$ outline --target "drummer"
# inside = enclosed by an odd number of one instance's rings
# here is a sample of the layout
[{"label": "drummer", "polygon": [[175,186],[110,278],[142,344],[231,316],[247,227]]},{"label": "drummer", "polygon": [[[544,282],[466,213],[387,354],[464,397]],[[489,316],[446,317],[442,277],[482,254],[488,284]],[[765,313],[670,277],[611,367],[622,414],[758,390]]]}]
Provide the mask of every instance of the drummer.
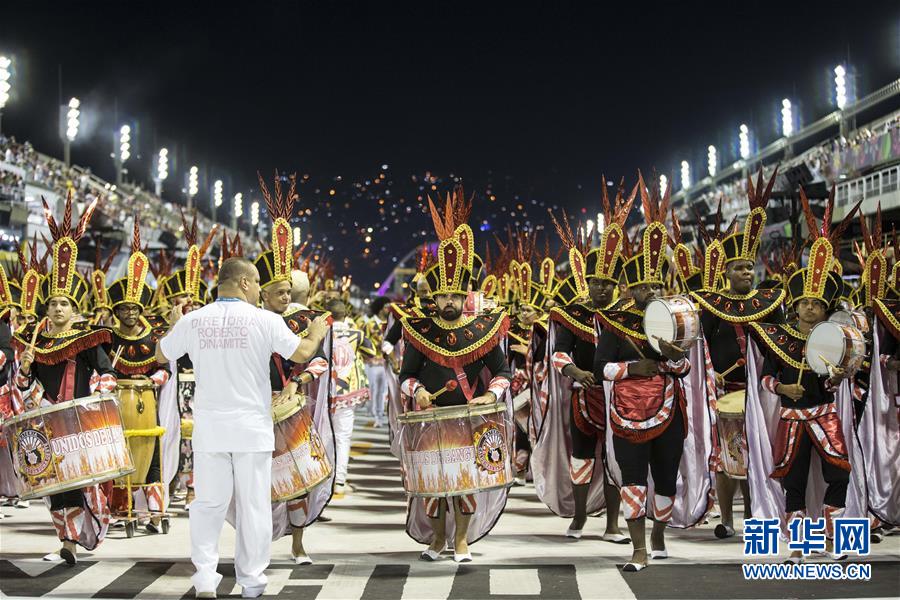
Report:
[{"label": "drummer", "polygon": [[[561,380],[558,386],[553,378],[548,390],[550,403],[569,413],[556,419],[561,423],[568,421],[568,431],[561,431],[572,451],[567,464],[552,470],[547,464],[537,467],[551,473],[555,471],[561,476],[551,484],[556,490],[543,500],[556,512],[564,515],[563,502],[569,488],[572,493],[574,508],[573,518],[566,532],[567,537],[580,539],[588,516],[606,506],[606,527],[601,539],[616,544],[627,544],[629,540],[619,528],[620,496],[618,489],[607,478],[604,466],[606,435],[606,401],[602,380],[595,378],[594,365],[597,342],[595,321],[599,311],[613,308],[615,293],[622,266],[623,225],[632,207],[637,186],[626,201],[621,190],[617,193],[614,206],[610,207],[605,177],[601,185],[606,226],[600,237],[599,247],[589,251],[585,257],[583,274],[577,266],[580,261],[570,260],[571,276],[561,283],[554,296],[559,304],[550,311],[553,344],[551,361],[554,377]],[[557,230],[569,247],[574,246],[574,240],[566,239],[569,226],[560,227],[557,222]],[[553,455],[549,455],[543,462],[553,462]],[[542,427],[542,437],[551,433]],[[587,294],[581,289],[586,284]]]},{"label": "drummer", "polygon": [[[99,391],[110,392],[116,388],[116,378],[108,358],[101,345],[110,341],[109,330],[75,329],[72,322],[88,291],[88,286],[82,276],[76,271],[77,243],[85,229],[96,206],[97,200],[88,206],[76,227],[71,225],[72,197],[71,190],[66,200],[65,219],[57,224],[45,201],[44,207],[53,241],[53,257],[65,257],[54,260],[49,276],[43,279],[40,296],[45,306],[48,322],[46,327],[21,329],[16,332],[14,343],[20,354],[20,364],[16,379],[26,410],[91,395],[93,377]],[[70,565],[76,563],[77,545],[91,551],[100,544],[106,535],[110,517],[107,499],[112,484],[106,483],[50,496],[50,508],[53,524],[63,545],[60,551],[44,556],[45,560],[64,560]]]},{"label": "drummer", "polygon": [[[107,347],[111,360],[118,355],[114,367],[117,377],[121,379],[148,379],[158,388],[162,388],[169,380],[170,370],[168,365],[158,365],[155,355],[157,342],[165,334],[167,327],[162,318],[144,315],[153,295],[153,289],[145,282],[149,271],[149,259],[141,252],[139,218],[136,214],[131,250],[126,276],[112,283],[107,290],[109,305],[116,320],[111,332],[111,342]],[[166,496],[158,486],[143,487],[149,510],[153,513],[163,512],[168,504]],[[149,470],[146,477],[146,483],[162,482],[160,460],[160,438],[156,439]],[[146,524],[149,533],[159,533],[161,517],[154,513]],[[153,409],[158,413],[158,406]]]},{"label": "drummer", "polygon": [[[509,319],[502,310],[471,317],[463,317],[463,307],[472,277],[473,259],[473,237],[471,229],[465,224],[448,223],[435,216],[435,226],[442,241],[438,247],[439,275],[434,298],[438,312],[436,317],[413,317],[402,320],[406,348],[400,372],[401,391],[407,399],[414,399],[416,409],[421,410],[436,406],[494,403],[504,398],[509,387],[511,374],[500,344],[509,326]],[[452,501],[455,519],[454,562],[471,562],[470,543],[486,535],[499,518],[504,502],[478,502],[479,494],[454,497]],[[430,544],[420,557],[424,561],[438,561],[446,543],[448,500],[443,498],[428,499],[410,498],[407,533],[414,536],[413,530],[432,529],[433,534],[415,537],[418,542]],[[446,386],[448,381],[458,381],[457,387],[433,399],[433,395]],[[458,188],[447,202],[464,202],[462,190]],[[470,530],[470,522],[478,510],[478,526]]]},{"label": "drummer", "polygon": [[[707,252],[709,259],[704,263],[703,289],[690,293],[703,310],[701,317],[702,329],[716,374],[716,397],[735,392],[745,393],[746,385],[747,336],[750,322],[782,323],[784,319],[781,308],[785,293],[783,289],[755,290],[753,286],[755,278],[755,267],[766,220],[765,208],[777,173],[776,169],[764,190],[761,170],[755,188],[749,177],[747,189],[750,212],[741,231],[730,234],[721,241],[724,248],[724,267],[725,289],[719,289],[722,263]],[[723,460],[719,456],[716,465],[716,492],[721,514],[721,522],[715,526],[714,533],[717,538],[726,538],[735,535],[732,508],[736,488],[740,485],[744,507],[744,520],[750,517],[750,489],[744,476],[737,480],[723,469]],[[720,453],[728,452],[726,440],[719,439]]]},{"label": "drummer", "polygon": [[[181,311],[186,314],[203,306],[208,296],[208,285],[201,278],[202,260],[214,237],[217,228],[215,224],[202,245],[198,245],[197,217],[195,213],[190,224],[182,211],[181,216],[185,240],[188,246],[188,254],[183,267],[167,276],[158,286],[162,289],[156,291],[162,304],[169,307],[166,316],[170,315],[173,307],[180,307]],[[193,365],[189,356],[185,354],[176,361],[176,377],[178,384],[178,407],[182,423],[193,423],[193,400],[195,385],[192,378],[188,381],[182,381],[185,375],[193,374]],[[193,445],[192,434],[181,428],[182,436],[178,467],[178,479],[175,485],[186,490],[185,509],[189,509],[194,497],[193,476]]]},{"label": "drummer", "polygon": [[[621,475],[621,500],[633,547],[632,557],[623,567],[623,571],[639,571],[648,566],[645,526],[647,506],[652,506],[654,522],[652,530],[650,558],[663,559],[668,557],[665,545],[665,529],[672,518],[679,488],[686,489],[689,484],[679,479],[679,468],[688,426],[685,391],[680,380],[689,374],[691,365],[682,349],[659,339],[660,354],[652,348],[642,330],[644,310],[649,302],[661,295],[668,268],[665,252],[668,235],[664,223],[667,213],[668,195],[660,202],[655,192],[649,199],[641,176],[639,182],[647,225],[638,251],[626,259],[622,267],[622,279],[634,304],[624,310],[600,311],[597,318],[602,330],[595,355],[593,371],[594,381],[612,381],[611,393],[608,399],[613,450]],[[648,471],[652,472],[655,494],[651,502],[648,496]]]},{"label": "drummer", "polygon": [[[280,195],[280,186],[276,183],[276,197],[274,201],[263,179],[259,176],[260,188],[266,201],[269,214],[273,220],[271,246],[257,257],[254,263],[260,274],[260,295],[263,309],[280,315],[291,330],[299,336],[303,335],[311,321],[323,313],[306,308],[292,307],[293,297],[293,274],[306,275],[299,271],[292,272],[292,246],[282,242],[293,239],[289,220],[292,215],[295,198],[296,175],[290,175],[290,187],[286,196]],[[291,559],[295,564],[303,565],[313,564],[303,545],[303,536],[305,528],[315,522],[324,508],[324,502],[311,505],[309,494],[286,502],[283,508],[273,504],[273,537],[278,538],[290,531],[292,539]],[[302,385],[314,379],[308,370],[301,376],[302,364],[295,363],[288,359],[273,353],[269,366],[270,378],[273,396],[273,406],[296,400]],[[228,256],[240,256],[239,245],[227,249]],[[306,292],[309,285],[306,277]],[[333,456],[333,449],[328,450]]]},{"label": "drummer", "polygon": [[[830,376],[821,376],[810,370],[804,352],[807,336],[816,324],[824,321],[838,298],[841,280],[834,271],[833,243],[837,242],[841,227],[829,236],[830,223],[825,223],[822,234],[814,229],[810,233],[814,240],[809,254],[810,264],[796,272],[788,279],[789,302],[798,317],[794,325],[752,323],[752,332],[755,340],[765,351],[760,384],[763,389],[777,396],[780,402],[780,417],[775,445],[771,449],[774,467],[771,478],[780,479],[784,491],[785,523],[806,517],[806,498],[812,452],[817,452],[821,460],[821,473],[827,485],[823,510],[826,527],[826,555],[837,560],[846,557],[833,554],[834,519],[843,516],[851,466],[835,400],[835,392],[845,374],[841,368],[832,368]],[[797,564],[803,561],[802,552],[794,551],[787,562]],[[802,189],[801,196],[808,220],[815,222]],[[750,486],[760,485],[760,494],[765,493],[765,483],[751,476]],[[848,216],[853,218],[855,208]]]}]

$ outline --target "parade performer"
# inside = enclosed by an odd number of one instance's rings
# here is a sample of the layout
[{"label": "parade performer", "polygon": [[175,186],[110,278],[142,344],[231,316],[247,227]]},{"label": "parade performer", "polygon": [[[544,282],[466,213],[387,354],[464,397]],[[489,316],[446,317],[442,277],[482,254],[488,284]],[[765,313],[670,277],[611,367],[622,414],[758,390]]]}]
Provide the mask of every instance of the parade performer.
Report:
[{"label": "parade performer", "polygon": [[[299,339],[305,336],[310,323],[324,313],[292,306],[292,253],[293,233],[290,223],[296,198],[296,174],[288,176],[289,186],[286,195],[282,193],[281,178],[276,174],[272,194],[262,177],[258,177],[269,215],[273,219],[271,241],[268,247],[253,261],[260,274],[260,295],[263,309],[280,315]],[[304,379],[301,374],[306,366],[273,353],[269,370],[274,407],[285,406],[301,398],[315,425],[331,465],[335,463],[335,450],[326,386],[311,393],[301,394],[311,378]],[[292,538],[291,558],[295,564],[307,565],[313,563],[303,545],[304,530],[318,518],[331,497],[332,480],[328,480],[310,493],[285,502],[273,503],[273,540],[290,533]],[[227,250],[228,256],[240,256],[243,252],[237,237]],[[318,348],[317,355],[323,357],[322,349]]]},{"label": "parade performer", "polygon": [[[761,169],[755,186],[748,175],[747,190],[750,210],[742,230],[732,233],[723,239],[725,289],[718,290],[721,261],[714,260],[704,261],[703,289],[692,292],[691,296],[703,310],[701,318],[702,330],[708,347],[714,350],[710,355],[716,374],[716,392],[719,399],[728,394],[728,405],[724,410],[730,414],[743,414],[745,391],[747,383],[746,362],[748,328],[754,322],[782,323],[783,317],[780,307],[784,299],[784,290],[754,290],[755,267],[766,221],[765,209],[777,174],[776,167],[764,189]],[[738,484],[742,491],[745,519],[750,517],[750,491],[746,479],[746,448],[742,426],[723,436],[724,424],[719,422],[718,444],[721,455],[716,462],[716,493],[722,520],[713,530],[717,538],[726,538],[734,535],[733,500]],[[683,264],[685,254],[675,251],[675,264]],[[727,465],[735,465],[732,472],[725,469]]]},{"label": "parade performer", "polygon": [[599,311],[609,308],[614,300],[623,262],[621,252],[625,236],[623,227],[638,191],[635,186],[627,200],[619,188],[614,205],[610,206],[605,177],[602,181],[602,199],[606,225],[600,236],[599,246],[581,257],[566,218],[562,225],[554,219],[558,232],[570,250],[570,267],[573,273],[560,287],[556,295],[560,303],[550,311],[551,372],[548,381],[549,405],[535,447],[535,478],[537,495],[559,516],[573,517],[565,536],[577,539],[581,537],[588,516],[606,506],[606,527],[601,539],[614,543],[628,543],[628,538],[621,533],[618,523],[620,502],[619,491],[606,477],[606,400],[601,379],[596,379],[593,371],[597,344],[595,318]]},{"label": "parade performer", "polygon": [[[167,276],[158,286],[161,303],[168,307],[170,317],[172,307],[179,307],[184,312],[189,312],[203,306],[208,293],[208,285],[201,277],[203,257],[213,241],[217,229],[215,225],[201,246],[198,246],[197,214],[193,218],[190,224],[182,211],[181,216],[185,240],[188,246],[188,253],[183,267]],[[181,441],[178,471],[179,477],[176,486],[186,488],[185,508],[189,509],[194,496],[192,479],[193,467],[192,437],[193,433],[193,401],[196,383],[190,357],[185,355],[180,357],[176,365],[170,365],[170,371],[175,373],[175,386],[164,388],[162,395],[172,392],[176,394],[180,418],[180,431]]]},{"label": "parade performer", "polygon": [[[453,228],[454,220],[445,213],[444,219],[433,209],[435,226],[441,241],[438,251],[439,275],[434,297],[438,312],[437,317],[409,317],[402,321],[406,346],[400,373],[401,389],[409,408],[414,403],[417,409],[441,406],[492,403],[506,399],[511,373],[500,345],[509,327],[509,320],[503,310],[464,318],[463,308],[472,277],[474,247],[471,229],[465,224]],[[449,534],[453,537],[454,558],[455,562],[471,562],[470,545],[487,534],[499,518],[505,505],[508,489],[501,489],[449,498],[409,498],[406,532],[414,539],[429,546],[420,556],[425,561],[439,560]],[[457,189],[447,203],[462,200],[462,191]],[[452,391],[445,386],[450,380],[458,382]],[[450,518],[449,504],[453,506],[454,518]],[[447,391],[432,398],[442,388]]]},{"label": "parade performer", "polygon": [[[158,340],[166,333],[167,325],[161,318],[145,315],[154,292],[146,282],[150,269],[149,260],[141,248],[139,217],[135,214],[131,253],[128,260],[126,276],[113,282],[106,291],[104,306],[108,306],[115,318],[117,325],[111,328],[111,340],[106,349],[109,354],[118,358],[114,366],[117,378],[124,380],[148,380],[159,391],[170,379],[169,365],[157,365],[155,353]],[[136,484],[159,484],[143,486],[133,494],[137,506],[143,503],[151,513],[164,513],[168,504],[168,486],[176,471],[177,461],[178,420],[174,394],[163,395],[154,393],[155,399],[160,401],[159,406],[144,406],[142,397],[140,406],[121,406],[126,427],[148,431],[148,435],[129,438],[133,455],[150,455],[149,469],[145,476],[131,479]],[[161,517],[156,514],[145,525],[151,533],[159,533]],[[92,273],[97,285],[106,278],[99,275],[108,265]],[[149,435],[149,430],[161,426],[166,430],[161,436]],[[160,448],[174,459],[161,464]],[[171,406],[161,405],[165,397]],[[134,421],[134,428],[128,421]],[[150,416],[145,418],[145,410]]]},{"label": "parade performer", "polygon": [[872,356],[867,389],[857,416],[857,435],[865,466],[866,507],[880,522],[873,531],[878,535],[890,528],[900,526],[900,471],[897,467],[900,462],[900,391],[897,373],[900,367],[900,262],[896,259],[900,245],[894,232],[893,252],[895,259],[893,269],[889,269],[884,251],[881,247],[880,214],[873,235],[867,237],[865,227],[862,233],[868,250],[863,277],[865,306],[874,310],[872,325]]},{"label": "parade performer", "polygon": [[[808,266],[793,273],[788,281],[788,302],[797,317],[793,324],[751,323],[755,343],[764,351],[761,368],[757,370],[757,357],[748,351],[748,380],[759,380],[759,389],[748,388],[747,421],[748,447],[750,458],[748,475],[755,517],[782,518],[786,530],[793,519],[819,515],[825,517],[827,544],[826,554],[835,559],[845,558],[833,553],[834,519],[844,515],[851,467],[846,440],[852,433],[852,405],[849,388],[844,378],[850,374],[835,366],[830,376],[819,375],[810,369],[805,351],[807,336],[814,326],[824,320],[832,309],[841,289],[841,279],[834,271],[834,247],[858,208],[858,204],[837,228],[831,226],[833,191],[827,205],[822,229],[817,226],[805,193],[801,187],[801,199],[812,241]],[[813,454],[818,455],[822,477],[827,485],[823,500],[806,501]],[[803,554],[795,550],[787,561],[796,564],[802,562]],[[845,423],[838,412],[846,407],[850,421]]]},{"label": "parade performer", "polygon": [[370,390],[370,400],[369,415],[373,417],[375,428],[380,427],[385,424],[385,400],[387,396],[386,380],[386,360],[381,350],[390,309],[388,298],[381,296],[374,299],[369,306],[370,314],[364,324],[364,331],[376,352],[375,356],[365,358],[365,368]]},{"label": "parade performer", "polygon": [[[97,203],[96,200],[86,208],[76,227],[72,227],[72,198],[71,190],[66,200],[63,220],[57,223],[45,201],[45,214],[52,237],[52,266],[49,275],[41,281],[39,290],[36,279],[27,276],[23,281],[23,295],[29,300],[38,297],[46,308],[48,325],[37,332],[36,342],[32,343],[33,327],[18,330],[14,339],[20,362],[16,380],[21,399],[17,412],[91,395],[92,380],[100,392],[110,392],[115,389],[116,379],[109,360],[101,345],[110,341],[109,331],[78,328],[73,327],[73,320],[89,289],[83,277],[76,272],[77,243],[84,234]],[[96,548],[105,537],[109,522],[107,495],[111,487],[109,483],[49,496],[49,506],[57,536],[64,546],[57,554],[46,555],[45,560],[63,559],[70,564],[76,563],[77,544],[90,551]]]},{"label": "parade performer", "polygon": [[[704,360],[705,350],[696,343],[691,347],[692,366],[686,350],[658,338],[660,353],[654,350],[643,331],[644,310],[650,301],[661,296],[669,267],[666,255],[668,236],[664,223],[669,202],[669,189],[661,202],[655,190],[651,198],[639,173],[643,213],[648,223],[636,253],[626,259],[622,267],[622,279],[634,304],[625,309],[597,312],[597,323],[602,329],[594,360],[594,379],[607,381],[607,412],[612,442],[606,450],[615,454],[608,459],[611,474],[621,485],[621,500],[633,547],[633,554],[623,571],[639,571],[648,565],[645,528],[645,518],[650,505],[654,524],[652,529],[650,558],[666,559],[665,530],[670,522],[681,527],[693,526],[701,520],[711,506],[711,483],[708,472],[708,464],[712,454],[710,419],[708,412],[707,367]],[[684,454],[686,439],[693,450]]]}]

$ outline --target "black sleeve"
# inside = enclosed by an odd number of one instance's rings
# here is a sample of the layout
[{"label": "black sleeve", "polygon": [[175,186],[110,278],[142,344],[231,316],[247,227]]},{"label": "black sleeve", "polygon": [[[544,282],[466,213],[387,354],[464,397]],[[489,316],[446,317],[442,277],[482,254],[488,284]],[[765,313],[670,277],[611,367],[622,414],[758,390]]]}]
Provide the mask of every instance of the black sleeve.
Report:
[{"label": "black sleeve", "polygon": [[771,376],[778,380],[780,371],[780,365],[777,359],[771,354],[773,353],[767,351],[764,356],[762,368],[760,375],[762,377]]},{"label": "black sleeve", "polygon": [[707,310],[703,310],[701,314],[701,325],[704,336],[707,342],[715,338],[721,320],[716,316]]},{"label": "black sleeve", "polygon": [[[483,359],[483,363],[488,369],[493,377],[503,377],[509,380],[512,376],[511,370],[501,347],[498,343]],[[402,369],[401,371],[401,381],[402,379]],[[405,357],[404,362],[405,365]]]},{"label": "black sleeve", "polygon": [[402,332],[402,325],[401,320],[395,318],[391,326],[385,336],[384,340],[392,345],[396,345],[401,338]]},{"label": "black sleeve", "polygon": [[575,349],[576,339],[573,333],[567,328],[558,324],[556,326],[556,334],[553,352],[563,352],[568,354],[574,358],[573,354]]},{"label": "black sleeve", "polygon": [[424,364],[425,357],[421,352],[410,344],[407,344],[403,356],[402,363],[399,374],[399,379],[401,386],[407,379],[414,378],[418,379],[421,370]]},{"label": "black sleeve", "polygon": [[101,345],[99,345],[85,352],[85,357],[90,368],[97,372],[100,376],[105,375],[111,375],[115,376],[116,374],[111,365],[109,357]]},{"label": "black sleeve", "polygon": [[604,381],[604,370],[607,363],[614,362],[619,362],[619,348],[620,338],[614,333],[608,329],[603,329],[594,356],[594,375],[596,382]]},{"label": "black sleeve", "polygon": [[543,331],[535,328],[532,338],[531,349],[531,355],[532,363],[535,364],[543,361],[546,353],[547,338]]},{"label": "black sleeve", "polygon": [[783,309],[780,305],[775,310],[770,313],[766,318],[766,322],[777,324],[785,324],[785,317]]}]

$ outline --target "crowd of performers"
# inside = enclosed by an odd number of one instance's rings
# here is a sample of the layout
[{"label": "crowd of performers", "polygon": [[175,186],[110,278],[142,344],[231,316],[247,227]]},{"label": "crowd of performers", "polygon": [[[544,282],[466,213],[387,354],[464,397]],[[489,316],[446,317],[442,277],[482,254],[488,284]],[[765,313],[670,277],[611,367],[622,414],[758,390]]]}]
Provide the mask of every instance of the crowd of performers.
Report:
[{"label": "crowd of performers", "polygon": [[[900,264],[896,239],[886,244],[878,213],[872,225],[861,216],[863,244],[855,249],[863,274],[855,287],[841,277],[840,242],[857,209],[832,226],[833,194],[820,225],[801,193],[810,247],[760,257],[772,180],[747,180],[748,213],[743,223],[700,225],[696,243],[686,244],[668,197],[648,188],[640,176],[629,194],[621,183],[612,202],[603,183],[604,226],[597,236],[562,216],[552,219],[566,257],[539,248],[534,232],[514,232],[480,256],[467,220],[472,206],[459,188],[430,208],[439,244],[422,250],[407,300],[373,299],[359,316],[348,299],[349,279],[310,263],[294,245],[291,224],[296,182],[276,180],[272,191],[259,179],[272,222],[271,241],[255,255],[263,309],[277,313],[314,350],[303,364],[273,356],[270,369],[277,456],[299,414],[309,422],[304,467],[272,493],[273,539],[292,535],[291,557],[298,565],[312,562],[303,545],[303,530],[322,519],[326,504],[353,489],[347,473],[355,416],[365,409],[377,428],[387,424],[409,498],[406,533],[425,546],[421,560],[439,561],[449,545],[455,562],[472,561],[469,545],[486,536],[501,517],[511,485],[528,485],[551,512],[570,521],[563,535],[581,539],[590,515],[606,511],[602,541],[633,546],[624,570],[637,571],[668,555],[665,532],[706,523],[717,506],[716,538],[735,536],[734,499],[740,489],[744,517],[779,518],[785,530],[793,518],[824,516],[829,540],[826,555],[839,561],[831,543],[834,519],[844,516],[870,518],[876,539],[900,524],[898,371],[900,367]],[[110,524],[124,522],[130,538],[137,523],[153,534],[168,531],[172,497],[192,501],[193,370],[188,358],[167,365],[157,362],[157,343],[168,330],[167,315],[215,301],[214,230],[202,242],[195,223],[183,223],[188,252],[177,271],[164,253],[151,262],[142,246],[137,216],[125,276],[107,284],[110,256],[83,274],[77,269],[78,241],[89,231],[93,204],[75,222],[71,200],[60,218],[45,210],[52,239],[44,253],[36,242],[20,253],[19,268],[0,272],[3,447],[0,456],[0,496],[45,497],[62,548],[45,558],[75,563],[78,545],[91,551],[103,540]],[[26,436],[48,418],[40,412],[99,395],[116,394],[134,469],[116,477],[65,481],[48,441]],[[816,370],[806,348],[810,331],[839,311],[865,343],[864,355]],[[222,235],[219,260],[245,254],[239,238]],[[630,237],[624,227],[638,197],[646,225]],[[768,274],[756,283],[760,263]]]}]

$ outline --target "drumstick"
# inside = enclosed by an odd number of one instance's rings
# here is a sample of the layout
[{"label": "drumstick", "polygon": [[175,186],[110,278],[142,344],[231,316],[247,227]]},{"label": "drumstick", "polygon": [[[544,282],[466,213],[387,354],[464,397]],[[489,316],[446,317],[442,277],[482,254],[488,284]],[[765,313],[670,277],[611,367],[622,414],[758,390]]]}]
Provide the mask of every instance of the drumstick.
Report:
[{"label": "drumstick", "polygon": [[746,361],[742,358],[733,365],[719,375],[723,378],[729,374],[736,369],[745,365]]},{"label": "drumstick", "polygon": [[111,368],[114,369],[124,349],[124,345],[120,345],[117,349],[113,357],[113,359],[111,363]]},{"label": "drumstick", "polygon": [[33,353],[35,348],[37,338],[40,332],[45,326],[47,321],[47,317],[45,317],[36,325],[31,338],[29,349],[30,352]]},{"label": "drumstick", "polygon": [[448,380],[444,387],[443,387],[430,396],[432,401],[442,394],[448,391],[454,391],[457,387],[459,383],[455,380]]},{"label": "drumstick", "polygon": [[829,376],[832,376],[833,372],[836,368],[833,364],[820,354],[819,353],[818,358],[825,364],[829,371]]},{"label": "drumstick", "polygon": [[646,357],[637,345],[632,338],[626,335],[626,339],[630,344],[632,347],[639,355],[642,359],[645,359]]},{"label": "drumstick", "polygon": [[803,375],[804,370],[806,366],[806,362],[802,360],[800,367],[798,376],[797,383],[796,385],[800,385]]}]

